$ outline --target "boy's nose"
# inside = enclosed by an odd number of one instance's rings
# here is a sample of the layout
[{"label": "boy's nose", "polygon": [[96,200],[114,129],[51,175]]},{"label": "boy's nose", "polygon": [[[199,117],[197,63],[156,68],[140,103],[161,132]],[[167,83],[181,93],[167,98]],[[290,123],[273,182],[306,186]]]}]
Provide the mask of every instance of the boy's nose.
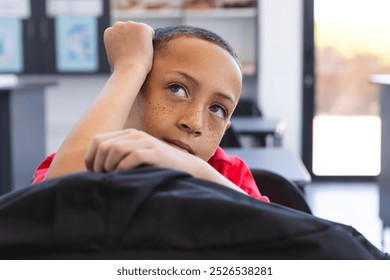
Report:
[{"label": "boy's nose", "polygon": [[187,110],[179,121],[179,125],[181,129],[186,131],[189,133],[193,134],[197,137],[201,136],[202,135],[203,127],[203,111],[201,110]]}]

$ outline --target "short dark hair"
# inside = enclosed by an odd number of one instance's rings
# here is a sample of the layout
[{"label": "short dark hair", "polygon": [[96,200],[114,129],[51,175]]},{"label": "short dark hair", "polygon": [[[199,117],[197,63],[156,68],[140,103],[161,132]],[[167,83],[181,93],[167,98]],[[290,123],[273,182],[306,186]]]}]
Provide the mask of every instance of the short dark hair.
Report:
[{"label": "short dark hair", "polygon": [[178,25],[176,26],[172,26],[157,28],[155,30],[155,34],[153,40],[153,45],[154,49],[158,51],[162,49],[173,39],[184,36],[194,37],[211,42],[219,46],[227,51],[235,60],[241,69],[241,64],[236,53],[229,43],[217,34],[209,30],[202,28],[193,26],[185,25]]}]

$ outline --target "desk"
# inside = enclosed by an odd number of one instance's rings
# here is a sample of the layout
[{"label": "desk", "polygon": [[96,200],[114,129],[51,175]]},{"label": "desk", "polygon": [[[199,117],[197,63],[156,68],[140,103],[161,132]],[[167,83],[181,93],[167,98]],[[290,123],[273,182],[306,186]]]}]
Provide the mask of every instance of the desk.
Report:
[{"label": "desk", "polygon": [[0,76],[0,171],[0,195],[12,190],[17,187],[28,185],[31,181],[34,171],[37,166],[45,156],[45,148],[44,88],[49,85],[53,85],[55,82],[44,82],[35,80],[26,81],[15,79],[5,79]]},{"label": "desk", "polygon": [[267,137],[272,136],[273,138],[273,146],[281,146],[281,141],[285,130],[286,124],[284,121],[280,120],[267,119],[262,117],[255,117],[251,116],[249,117],[232,117],[231,119],[232,127],[237,134],[244,135],[249,135],[256,139],[257,144],[262,147],[266,146]]},{"label": "desk", "polygon": [[306,185],[311,182],[311,176],[303,164],[301,159],[288,150],[279,148],[224,148],[224,151],[229,154],[238,156],[245,161],[249,168],[266,170],[277,173],[295,183],[302,188]]},{"label": "desk", "polygon": [[381,125],[381,144],[382,142],[381,151],[381,172],[378,177],[378,182],[380,189],[379,191],[380,199],[379,215],[383,222],[384,227],[390,226],[390,157],[390,88],[390,75],[374,75],[370,77],[370,81],[377,84],[381,85],[380,97]]}]

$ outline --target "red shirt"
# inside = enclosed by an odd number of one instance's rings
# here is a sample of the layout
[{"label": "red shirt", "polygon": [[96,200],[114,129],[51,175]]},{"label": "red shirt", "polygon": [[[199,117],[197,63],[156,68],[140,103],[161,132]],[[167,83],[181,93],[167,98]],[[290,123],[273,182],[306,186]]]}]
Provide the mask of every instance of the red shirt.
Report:
[{"label": "red shirt", "polygon": [[[239,157],[226,154],[222,149],[223,148],[218,147],[215,153],[208,162],[212,166],[219,172],[224,176],[251,196],[269,203],[268,197],[261,195],[259,191],[255,181],[248,167]],[[44,160],[38,167],[35,172],[34,177],[33,184],[43,181],[54,158],[55,154],[56,153],[52,153],[44,159]]]},{"label": "red shirt", "polygon": [[270,201],[267,196],[262,196],[260,193],[252,174],[247,166],[243,160],[236,156],[226,154],[222,148],[218,147],[216,151],[213,156],[209,159],[208,163],[216,169],[220,173],[251,196],[266,202]]}]

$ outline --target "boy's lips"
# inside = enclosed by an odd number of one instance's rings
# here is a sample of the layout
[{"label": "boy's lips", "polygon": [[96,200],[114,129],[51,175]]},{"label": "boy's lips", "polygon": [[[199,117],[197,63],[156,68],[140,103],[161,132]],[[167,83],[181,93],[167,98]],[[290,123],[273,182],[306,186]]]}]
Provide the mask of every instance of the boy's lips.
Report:
[{"label": "boy's lips", "polygon": [[163,138],[163,140],[169,144],[173,145],[181,149],[186,151],[191,154],[195,155],[195,154],[189,145],[185,144],[185,143],[180,141],[180,140],[171,139],[167,138]]}]

